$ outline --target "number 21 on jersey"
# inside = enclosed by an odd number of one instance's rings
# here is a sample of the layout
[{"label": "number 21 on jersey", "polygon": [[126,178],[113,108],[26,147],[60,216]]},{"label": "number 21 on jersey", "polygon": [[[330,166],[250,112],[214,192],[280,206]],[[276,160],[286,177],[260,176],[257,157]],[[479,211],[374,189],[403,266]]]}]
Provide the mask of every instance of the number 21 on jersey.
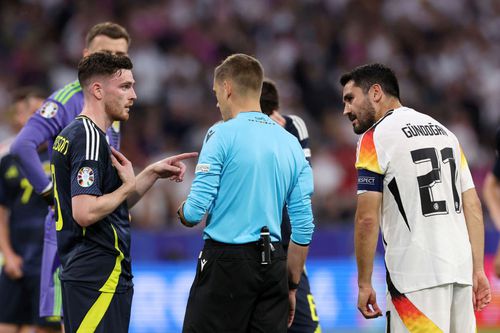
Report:
[{"label": "number 21 on jersey", "polygon": [[449,165],[449,170],[451,177],[451,189],[453,196],[453,204],[454,208],[457,213],[461,213],[460,197],[457,190],[456,183],[456,176],[457,170],[456,161],[454,157],[452,148],[448,147],[442,149],[438,152],[435,148],[424,148],[411,151],[412,160],[415,164],[426,163],[431,163],[431,171],[423,175],[417,177],[422,213],[425,216],[430,216],[444,214],[448,214],[448,206],[446,200],[434,200],[432,189],[435,185],[442,182],[441,175],[441,162]]}]

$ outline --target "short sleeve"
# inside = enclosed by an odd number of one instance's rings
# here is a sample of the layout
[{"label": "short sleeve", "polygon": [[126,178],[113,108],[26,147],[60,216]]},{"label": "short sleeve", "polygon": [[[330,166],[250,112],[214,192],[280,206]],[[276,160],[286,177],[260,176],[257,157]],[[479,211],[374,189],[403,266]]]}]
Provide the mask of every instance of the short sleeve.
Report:
[{"label": "short sleeve", "polygon": [[102,196],[102,177],[104,173],[104,162],[99,157],[99,146],[103,144],[103,139],[95,128],[89,124],[84,120],[85,130],[82,134],[77,136],[71,146],[71,196],[84,195]]},{"label": "short sleeve", "polygon": [[306,159],[310,162],[311,155],[311,151],[309,145],[309,136],[307,127],[303,119],[295,115],[291,115],[284,118],[287,120],[286,129],[297,138],[303,150]]},{"label": "short sleeve", "polygon": [[461,147],[460,148],[460,179],[462,191],[462,193],[470,189],[475,187],[472,176],[470,170],[468,166],[468,163],[464,153]]},{"label": "short sleeve", "polygon": [[383,175],[385,172],[380,162],[379,155],[380,155],[376,147],[374,136],[375,128],[373,128],[365,132],[362,136],[358,142],[356,161],[355,165],[356,169],[361,170],[366,170],[378,174]]}]

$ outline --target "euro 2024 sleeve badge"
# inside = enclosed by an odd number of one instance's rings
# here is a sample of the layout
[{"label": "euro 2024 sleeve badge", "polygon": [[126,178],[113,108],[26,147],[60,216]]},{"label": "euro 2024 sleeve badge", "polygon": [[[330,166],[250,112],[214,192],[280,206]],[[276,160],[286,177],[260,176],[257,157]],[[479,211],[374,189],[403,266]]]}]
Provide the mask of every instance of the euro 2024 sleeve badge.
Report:
[{"label": "euro 2024 sleeve badge", "polygon": [[78,184],[82,187],[86,188],[91,186],[94,182],[95,179],[94,172],[90,167],[83,167],[78,171],[77,178]]},{"label": "euro 2024 sleeve badge", "polygon": [[57,114],[58,110],[58,106],[56,103],[49,101],[43,104],[39,112],[41,116],[48,119],[52,118]]}]

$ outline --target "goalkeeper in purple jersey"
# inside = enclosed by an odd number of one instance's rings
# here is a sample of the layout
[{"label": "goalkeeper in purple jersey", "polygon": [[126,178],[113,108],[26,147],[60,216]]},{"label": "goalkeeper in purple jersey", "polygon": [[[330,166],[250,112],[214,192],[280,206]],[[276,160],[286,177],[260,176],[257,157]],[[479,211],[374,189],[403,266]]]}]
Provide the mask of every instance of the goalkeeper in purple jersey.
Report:
[{"label": "goalkeeper in purple jersey", "polygon": [[[61,293],[58,273],[60,264],[57,254],[57,247],[54,214],[52,207],[52,183],[45,173],[36,149],[47,140],[51,148],[58,133],[81,113],[84,102],[82,90],[79,81],[74,81],[50,95],[39,110],[32,116],[16,138],[11,148],[11,153],[17,158],[20,167],[26,177],[33,186],[35,192],[41,194],[49,202],[50,208],[45,223],[45,230],[40,289],[40,317],[61,316]],[[130,37],[126,29],[116,23],[107,22],[97,24],[90,29],[86,37],[86,46],[83,52],[83,57],[98,52],[108,52],[119,55],[127,55],[130,42]],[[107,139],[112,147],[119,149],[120,137],[120,122],[115,122],[107,131]]]},{"label": "goalkeeper in purple jersey", "polygon": [[[307,128],[303,120],[299,117],[295,115],[283,115],[279,113],[279,98],[277,89],[274,83],[268,79],[264,79],[260,101],[262,112],[266,114],[277,123],[283,127],[297,138],[303,150],[306,159],[310,162],[311,153],[308,142],[309,138]],[[305,267],[299,283],[295,288],[297,287],[295,316],[291,327],[287,328],[289,333],[321,333],[315,302],[310,290],[309,282]],[[281,228],[282,242],[285,249],[287,249],[290,240],[291,230],[290,221],[287,213],[287,209],[283,207],[283,218]]]}]

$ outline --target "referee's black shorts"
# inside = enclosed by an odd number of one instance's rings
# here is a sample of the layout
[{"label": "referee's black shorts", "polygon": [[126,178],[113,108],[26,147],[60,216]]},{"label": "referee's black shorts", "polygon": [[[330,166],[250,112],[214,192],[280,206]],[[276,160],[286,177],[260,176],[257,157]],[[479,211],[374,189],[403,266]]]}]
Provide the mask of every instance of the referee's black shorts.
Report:
[{"label": "referee's black shorts", "polygon": [[257,243],[252,243],[237,245],[225,244],[207,240],[199,257],[196,274],[189,296],[183,327],[183,332],[187,333],[216,332],[264,332],[283,333],[287,331],[288,308],[289,310],[286,254],[280,242],[273,243],[272,262],[268,265],[262,265],[260,247]]},{"label": "referee's black shorts", "polygon": [[61,282],[63,302],[63,317],[66,333],[84,332],[107,333],[111,332],[116,333],[127,333],[129,326],[133,291],[132,287],[124,293],[105,293],[88,288],[75,283],[65,282]]}]

